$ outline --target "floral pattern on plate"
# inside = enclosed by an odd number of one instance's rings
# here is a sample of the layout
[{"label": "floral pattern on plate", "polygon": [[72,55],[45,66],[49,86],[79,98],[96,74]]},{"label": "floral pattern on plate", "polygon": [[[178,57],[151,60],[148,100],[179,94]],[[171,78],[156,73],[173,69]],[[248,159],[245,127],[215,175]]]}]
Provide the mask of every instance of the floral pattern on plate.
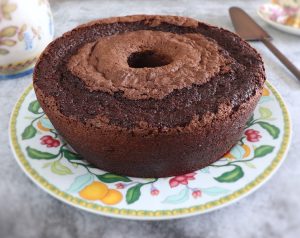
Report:
[{"label": "floral pattern on plate", "polygon": [[263,181],[270,176],[280,163],[286,150],[290,135],[290,124],[286,108],[277,92],[269,85],[264,89],[263,95],[253,115],[249,120],[244,131],[244,135],[237,144],[218,161],[203,169],[188,174],[166,178],[136,178],[118,175],[98,169],[87,162],[68,145],[55,130],[50,121],[42,110],[31,87],[27,89],[17,104],[12,115],[10,133],[12,147],[18,162],[31,179],[48,192],[63,201],[81,208],[98,213],[117,217],[143,219],[152,219],[175,218],[209,211],[230,203],[253,190]]},{"label": "floral pattern on plate", "polygon": [[270,3],[266,3],[261,5],[257,11],[258,14],[260,18],[272,26],[282,31],[292,34],[296,35],[300,35],[300,9],[298,8],[285,8],[277,4]]},{"label": "floral pattern on plate", "polygon": [[259,10],[263,13],[272,21],[278,22],[278,23],[298,28],[300,28],[298,13],[300,11],[300,7],[295,6],[293,7],[285,7],[278,4],[268,3],[267,3],[260,6]]}]

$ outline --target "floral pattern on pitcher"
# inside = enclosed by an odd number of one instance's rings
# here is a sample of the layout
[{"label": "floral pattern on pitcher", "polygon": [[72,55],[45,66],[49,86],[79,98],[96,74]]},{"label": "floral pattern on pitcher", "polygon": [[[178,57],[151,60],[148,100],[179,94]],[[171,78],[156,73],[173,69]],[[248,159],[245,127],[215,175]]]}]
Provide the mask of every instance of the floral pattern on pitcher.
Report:
[{"label": "floral pattern on pitcher", "polygon": [[[11,75],[22,72],[32,66],[36,60],[38,56],[46,46],[53,38],[53,22],[49,4],[47,0],[39,1],[7,0],[5,0],[0,2],[0,76],[3,75],[8,78]],[[29,10],[32,14],[28,14]]]}]

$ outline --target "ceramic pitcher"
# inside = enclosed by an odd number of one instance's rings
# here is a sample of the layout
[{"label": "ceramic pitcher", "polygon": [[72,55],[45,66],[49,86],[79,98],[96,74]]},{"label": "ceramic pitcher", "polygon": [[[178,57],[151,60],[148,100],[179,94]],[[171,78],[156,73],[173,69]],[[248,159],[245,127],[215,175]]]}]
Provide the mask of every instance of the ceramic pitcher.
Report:
[{"label": "ceramic pitcher", "polygon": [[53,20],[49,4],[47,0],[0,0],[0,78],[15,78],[20,77],[32,72],[32,69],[38,57],[43,50],[52,39],[53,37]]}]

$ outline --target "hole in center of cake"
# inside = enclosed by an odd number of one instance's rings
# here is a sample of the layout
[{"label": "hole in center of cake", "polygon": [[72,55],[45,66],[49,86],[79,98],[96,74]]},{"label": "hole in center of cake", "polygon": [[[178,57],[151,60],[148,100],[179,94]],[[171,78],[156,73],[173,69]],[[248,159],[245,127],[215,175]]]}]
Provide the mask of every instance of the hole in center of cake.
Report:
[{"label": "hole in center of cake", "polygon": [[152,50],[147,50],[145,51],[135,52],[129,55],[127,62],[130,68],[152,68],[164,66],[169,64],[173,61],[172,60],[169,56],[156,52]]}]

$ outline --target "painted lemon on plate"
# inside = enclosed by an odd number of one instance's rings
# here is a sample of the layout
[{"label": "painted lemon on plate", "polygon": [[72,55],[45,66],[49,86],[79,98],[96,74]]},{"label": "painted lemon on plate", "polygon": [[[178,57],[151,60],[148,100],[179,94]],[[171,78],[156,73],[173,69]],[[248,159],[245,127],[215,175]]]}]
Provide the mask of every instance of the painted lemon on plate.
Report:
[{"label": "painted lemon on plate", "polygon": [[109,205],[114,205],[118,203],[122,200],[123,196],[122,193],[114,189],[110,189],[103,183],[96,181],[94,181],[89,185],[82,189],[79,193],[80,197],[81,197],[88,200],[99,200],[103,202],[104,204]]},{"label": "painted lemon on plate", "polygon": [[83,198],[89,200],[100,200],[106,196],[108,192],[109,191],[107,186],[103,183],[95,181],[89,185],[87,186],[79,192],[79,195]]}]

